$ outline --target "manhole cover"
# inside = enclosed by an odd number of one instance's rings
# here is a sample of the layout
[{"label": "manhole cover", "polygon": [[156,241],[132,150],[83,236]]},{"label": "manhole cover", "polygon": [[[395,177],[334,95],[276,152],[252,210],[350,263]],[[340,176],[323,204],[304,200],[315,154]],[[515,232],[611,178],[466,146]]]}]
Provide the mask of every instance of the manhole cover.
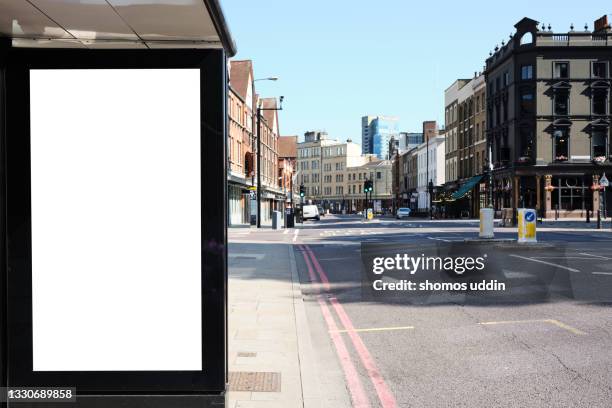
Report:
[{"label": "manhole cover", "polygon": [[229,391],[236,391],[267,392],[281,392],[281,376],[279,372],[229,372]]}]

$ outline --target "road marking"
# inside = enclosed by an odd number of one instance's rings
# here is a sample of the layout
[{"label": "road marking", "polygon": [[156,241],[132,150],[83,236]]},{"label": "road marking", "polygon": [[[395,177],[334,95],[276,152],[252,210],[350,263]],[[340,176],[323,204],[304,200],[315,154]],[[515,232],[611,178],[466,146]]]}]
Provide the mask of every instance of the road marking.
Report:
[{"label": "road marking", "polygon": [[612,260],[612,258],[608,257],[586,253],[580,253],[580,255],[585,255],[602,259],[611,260]]},{"label": "road marking", "polygon": [[518,255],[514,254],[511,254],[508,256],[539,263],[557,267],[563,269],[573,272],[580,272],[580,270],[549,262],[538,259],[531,258]]},{"label": "road marking", "polygon": [[[319,293],[316,298],[327,326],[342,367],[347,383],[353,406],[363,408],[370,408],[370,403],[357,371],[342,337],[338,332],[338,328],[325,300]],[[318,282],[311,263],[303,246],[299,245],[298,249],[302,250],[302,254],[306,263],[311,282]],[[314,289],[318,292],[318,288]]]},{"label": "road marking", "polygon": [[232,252],[228,253],[228,258],[236,258],[249,259],[262,260],[265,256],[265,254],[251,253],[239,253]]},{"label": "road marking", "polygon": [[[351,320],[338,300],[334,297],[329,299],[331,304],[348,334],[365,368],[376,391],[383,408],[396,408],[397,404],[394,396],[384,380],[374,360],[357,332],[356,332]],[[308,245],[304,245],[307,254],[310,256],[312,263],[320,278],[326,291],[330,289],[329,279]],[[330,333],[333,335],[339,335],[339,333]]]},{"label": "road marking", "polygon": [[331,304],[339,318],[342,324],[345,328],[367,372],[379,398],[382,408],[395,408],[397,405],[395,398],[385,381],[368,349],[355,329],[350,318],[336,298],[329,298]]},{"label": "road marking", "polygon": [[[357,332],[371,332],[386,331],[407,330],[415,329],[415,327],[413,326],[400,326],[398,327],[391,327],[373,328],[369,328],[355,329],[352,331]],[[347,333],[350,331],[345,329],[346,330],[338,330],[339,333]]]},{"label": "road marking", "polygon": [[292,241],[295,242],[296,242],[298,235],[300,230],[299,229],[295,229],[294,234]]},{"label": "road marking", "polygon": [[477,324],[482,325],[495,325],[510,324],[533,323],[546,323],[551,324],[565,330],[577,335],[586,335],[586,333],[580,330],[554,319],[536,319],[532,320],[524,320],[504,321],[500,321],[480,322]]},{"label": "road marking", "polygon": [[612,272],[592,272],[592,274],[601,275],[612,275]]}]

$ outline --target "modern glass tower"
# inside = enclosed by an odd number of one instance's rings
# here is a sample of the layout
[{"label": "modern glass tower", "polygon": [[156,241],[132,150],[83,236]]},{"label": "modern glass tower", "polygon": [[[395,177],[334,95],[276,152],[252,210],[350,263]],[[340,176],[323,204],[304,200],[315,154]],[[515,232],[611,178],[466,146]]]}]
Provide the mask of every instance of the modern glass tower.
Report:
[{"label": "modern glass tower", "polygon": [[389,149],[389,142],[392,136],[398,139],[399,135],[399,120],[397,117],[385,116],[364,116],[362,119],[362,149],[364,154],[374,154],[380,159],[388,159]]}]

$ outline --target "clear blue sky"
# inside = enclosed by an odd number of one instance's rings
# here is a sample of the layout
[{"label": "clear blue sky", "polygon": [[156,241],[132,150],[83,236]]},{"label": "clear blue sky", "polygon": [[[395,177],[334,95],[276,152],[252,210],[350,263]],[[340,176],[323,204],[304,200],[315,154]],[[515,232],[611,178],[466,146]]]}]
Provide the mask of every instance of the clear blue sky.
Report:
[{"label": "clear blue sky", "polygon": [[554,31],[568,31],[571,23],[580,31],[587,22],[591,30],[596,18],[612,13],[612,6],[603,2],[589,2],[514,0],[502,3],[481,0],[468,2],[387,0],[312,0],[306,1],[284,0],[220,0],[238,48],[236,59],[250,59],[254,61],[255,77],[279,76],[278,82],[257,82],[257,91],[264,97],[285,95],[285,104],[279,118],[281,135],[302,135],[306,130],[326,129],[332,137],[343,140],[349,137],[360,144],[360,117],[366,114],[383,114],[400,116],[400,130],[420,132],[422,120],[436,120],[443,125],[444,91],[456,78],[471,78],[475,71],[481,71],[490,50],[515,31],[513,25],[525,16],[551,25]]}]

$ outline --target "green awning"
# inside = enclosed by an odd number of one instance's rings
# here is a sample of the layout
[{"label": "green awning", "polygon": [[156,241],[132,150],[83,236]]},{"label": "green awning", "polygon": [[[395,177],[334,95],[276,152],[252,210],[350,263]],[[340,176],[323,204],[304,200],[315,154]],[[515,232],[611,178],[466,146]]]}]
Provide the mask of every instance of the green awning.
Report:
[{"label": "green awning", "polygon": [[458,190],[454,192],[451,196],[454,199],[459,199],[463,197],[468,192],[485,176],[483,175],[479,175],[473,177],[463,184]]}]

